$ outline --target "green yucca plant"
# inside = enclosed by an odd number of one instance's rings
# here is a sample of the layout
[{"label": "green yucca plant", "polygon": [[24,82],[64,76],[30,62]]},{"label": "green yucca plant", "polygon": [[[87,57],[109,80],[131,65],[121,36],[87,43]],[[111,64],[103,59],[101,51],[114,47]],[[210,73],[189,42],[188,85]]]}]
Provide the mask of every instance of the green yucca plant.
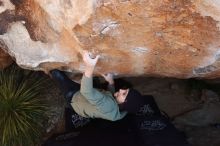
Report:
[{"label": "green yucca plant", "polygon": [[35,72],[27,71],[18,68],[18,67],[13,66],[1,71],[0,72],[0,146],[29,146],[34,145],[38,141],[42,131],[42,122],[44,119],[44,114],[46,109],[46,105],[42,97],[41,92],[45,86],[45,80],[41,77],[37,76]]}]

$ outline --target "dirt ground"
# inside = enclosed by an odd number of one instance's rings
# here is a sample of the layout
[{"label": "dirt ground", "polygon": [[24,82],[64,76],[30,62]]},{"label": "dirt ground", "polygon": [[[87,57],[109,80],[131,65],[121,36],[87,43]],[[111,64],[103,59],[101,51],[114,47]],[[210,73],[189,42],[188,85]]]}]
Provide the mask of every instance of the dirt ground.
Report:
[{"label": "dirt ground", "polygon": [[[149,78],[143,77],[141,78],[126,78],[124,79],[132,83],[135,89],[139,90],[142,94],[147,95],[153,95],[160,109],[165,112],[170,116],[177,128],[185,132],[189,142],[194,146],[220,146],[220,128],[217,128],[211,125],[216,123],[220,123],[220,107],[219,96],[216,91],[218,91],[218,87],[213,90],[210,88],[218,86],[212,81],[206,82],[208,85],[196,80],[185,80],[166,78]],[[51,135],[55,133],[59,133],[64,131],[65,124],[64,117],[64,112],[65,102],[59,90],[54,83],[48,91],[48,100],[53,106],[50,108],[54,111],[56,111],[55,114],[50,115],[49,122],[45,139]]]}]

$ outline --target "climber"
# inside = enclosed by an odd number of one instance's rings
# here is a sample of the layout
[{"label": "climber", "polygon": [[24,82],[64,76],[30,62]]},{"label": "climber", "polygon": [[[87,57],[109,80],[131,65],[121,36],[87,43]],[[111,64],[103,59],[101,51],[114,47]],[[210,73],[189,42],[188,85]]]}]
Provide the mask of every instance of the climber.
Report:
[{"label": "climber", "polygon": [[[104,79],[108,82],[108,91],[103,91],[93,88],[93,72],[97,63],[99,56],[93,57],[89,52],[85,51],[82,54],[83,60],[85,64],[85,71],[81,81],[81,85],[71,80],[62,72],[58,70],[54,70],[50,71],[52,76],[58,83],[66,99],[70,104],[74,110],[78,115],[83,117],[78,118],[82,121],[84,116],[85,119],[96,118],[104,119],[99,125],[106,120],[115,121],[114,125],[120,124],[120,131],[117,127],[115,130],[113,125],[109,125],[113,127],[112,128],[108,128],[110,126],[103,125],[101,129],[107,128],[104,133],[102,133],[103,130],[98,129],[97,125],[94,131],[93,130],[93,135],[103,135],[107,132],[107,133],[106,138],[102,139],[98,136],[94,136],[93,138],[97,138],[99,139],[90,141],[90,136],[86,138],[86,135],[90,135],[91,131],[87,129],[88,130],[82,130],[83,141],[90,144],[97,141],[105,143],[107,138],[112,142],[115,138],[113,138],[116,134],[122,132],[122,133],[116,136],[122,136],[122,138],[126,138],[126,141],[135,138],[137,146],[169,146],[173,145],[177,146],[189,146],[187,141],[183,134],[176,129],[169,119],[161,113],[153,97],[149,95],[142,96],[139,92],[131,88],[127,88],[119,89],[119,91],[115,92],[113,75],[111,74],[103,75]],[[116,133],[108,133],[108,129],[112,129]],[[72,142],[77,141],[76,137]],[[128,112],[130,116],[126,116]],[[88,132],[90,134],[84,134]],[[123,120],[119,120],[123,118]]]},{"label": "climber", "polygon": [[93,72],[98,60],[100,56],[98,54],[95,58],[91,58],[92,54],[87,51],[83,51],[82,55],[85,66],[85,71],[81,81],[81,85],[69,79],[64,73],[56,69],[51,71],[50,72],[53,78],[58,84],[66,99],[71,105],[75,112],[79,115],[86,118],[100,118],[108,120],[113,121],[119,120],[126,116],[127,112],[134,113],[138,110],[139,106],[142,102],[141,100],[138,100],[141,96],[139,92],[134,89],[119,89],[119,91],[115,92],[113,74],[102,75],[108,83],[109,91],[100,91],[94,88],[93,87]]}]

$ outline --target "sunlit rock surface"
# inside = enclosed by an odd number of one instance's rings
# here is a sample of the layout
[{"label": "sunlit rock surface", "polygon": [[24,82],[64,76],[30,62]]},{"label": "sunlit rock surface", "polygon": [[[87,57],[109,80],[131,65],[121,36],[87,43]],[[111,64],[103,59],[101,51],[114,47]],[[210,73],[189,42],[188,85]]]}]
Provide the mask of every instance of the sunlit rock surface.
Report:
[{"label": "sunlit rock surface", "polygon": [[60,68],[81,73],[84,69],[84,65],[80,53],[83,50],[89,50],[95,54],[100,54],[101,56],[96,69],[96,73],[102,73],[113,72],[116,74],[124,76],[138,76],[142,75],[155,76],[165,76],[181,78],[201,77],[208,78],[215,78],[220,77],[220,1],[216,0],[115,0],[10,0],[0,0],[0,46],[12,56],[21,67],[37,70],[46,70],[54,68]]}]

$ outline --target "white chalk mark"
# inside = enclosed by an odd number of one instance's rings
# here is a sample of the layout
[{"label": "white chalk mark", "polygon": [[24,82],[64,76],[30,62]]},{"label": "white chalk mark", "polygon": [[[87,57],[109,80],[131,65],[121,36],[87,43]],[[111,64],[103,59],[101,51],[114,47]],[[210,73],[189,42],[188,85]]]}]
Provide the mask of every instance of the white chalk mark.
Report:
[{"label": "white chalk mark", "polygon": [[100,34],[105,35],[103,34],[108,34],[112,36],[114,36],[118,34],[120,32],[116,31],[115,31],[120,24],[118,22],[108,19],[106,20],[102,20],[104,21],[97,22],[93,24],[93,30],[96,34]]},{"label": "white chalk mark", "polygon": [[147,53],[149,49],[148,48],[140,47],[135,47],[137,48],[132,48],[134,49],[130,50],[136,54],[139,54],[140,55],[144,53]]}]

